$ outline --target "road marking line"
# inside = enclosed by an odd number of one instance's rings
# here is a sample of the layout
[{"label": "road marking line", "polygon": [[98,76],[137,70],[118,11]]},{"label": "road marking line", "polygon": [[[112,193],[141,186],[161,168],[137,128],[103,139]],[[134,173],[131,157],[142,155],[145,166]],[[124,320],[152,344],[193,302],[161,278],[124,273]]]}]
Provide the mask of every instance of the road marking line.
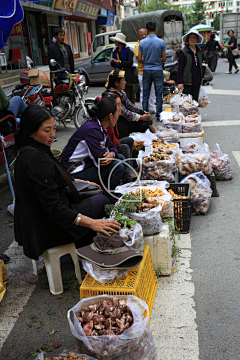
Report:
[{"label": "road marking line", "polygon": [[195,321],[196,317],[195,304],[193,297],[195,292],[195,288],[192,279],[190,266],[191,254],[191,241],[190,234],[180,234],[180,240],[176,243],[181,249],[183,253],[179,256],[178,271],[169,277],[164,277],[160,278],[151,317],[150,325],[153,335],[156,348],[156,360],[162,359],[167,360],[176,359],[176,353],[178,359],[184,359],[199,360],[199,346],[197,325]]},{"label": "road marking line", "polygon": [[218,89],[212,89],[214,88],[210,85],[208,86],[204,86],[204,89],[207,94],[212,95],[224,95],[228,96],[232,95],[235,96],[239,96],[240,94],[240,90],[234,90]]},{"label": "road marking line", "polygon": [[26,305],[30,297],[36,286],[34,283],[37,281],[37,277],[33,275],[32,261],[23,254],[23,248],[21,247],[14,241],[5,252],[4,254],[10,256],[11,260],[6,266],[9,276],[9,281],[7,284],[7,290],[5,294],[1,303],[0,310],[0,352],[4,343],[8,337],[25,305]]},{"label": "road marking line", "polygon": [[215,127],[219,126],[217,127],[226,126],[236,126],[240,125],[240,120],[226,120],[228,121],[223,120],[221,121],[203,121],[202,123],[203,127]]},{"label": "road marking line", "polygon": [[240,151],[232,151],[233,154],[240,168]]}]

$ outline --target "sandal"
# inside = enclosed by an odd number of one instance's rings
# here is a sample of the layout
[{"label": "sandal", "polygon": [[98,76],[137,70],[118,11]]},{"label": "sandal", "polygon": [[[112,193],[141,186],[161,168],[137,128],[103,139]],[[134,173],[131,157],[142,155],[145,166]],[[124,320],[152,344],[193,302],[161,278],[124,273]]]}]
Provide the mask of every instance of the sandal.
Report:
[{"label": "sandal", "polygon": [[0,254],[0,260],[3,260],[5,264],[9,262],[10,261],[10,257],[4,254]]}]

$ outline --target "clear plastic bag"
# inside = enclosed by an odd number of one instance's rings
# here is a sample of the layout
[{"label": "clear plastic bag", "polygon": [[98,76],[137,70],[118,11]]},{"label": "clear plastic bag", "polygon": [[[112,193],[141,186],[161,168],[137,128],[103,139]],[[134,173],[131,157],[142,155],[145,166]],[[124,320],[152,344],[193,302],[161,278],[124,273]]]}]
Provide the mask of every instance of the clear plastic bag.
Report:
[{"label": "clear plastic bag", "polygon": [[165,129],[172,129],[178,131],[178,133],[182,133],[182,126],[184,122],[185,118],[184,118],[183,114],[179,113],[171,113],[173,114],[172,118],[163,120],[163,124]]},{"label": "clear plastic bag", "polygon": [[182,125],[182,133],[191,133],[202,132],[203,129],[202,128],[201,122],[195,119],[189,120],[186,119],[184,123]]},{"label": "clear plastic bag", "polygon": [[129,216],[132,220],[133,219],[139,223],[142,227],[143,235],[152,235],[160,232],[163,224],[162,225],[162,220],[160,214],[162,208],[160,204],[159,206],[147,211],[136,213],[138,212],[130,213]]},{"label": "clear plastic bag", "polygon": [[206,176],[201,172],[197,172],[197,173],[192,174],[184,178],[180,183],[186,183],[191,184],[191,202],[193,211],[192,214],[206,214],[208,211],[210,205],[212,193],[210,182]]},{"label": "clear plastic bag", "polygon": [[232,168],[230,159],[228,155],[229,154],[224,154],[221,150],[220,145],[216,143],[214,149],[214,151],[210,153],[210,156],[212,168],[215,175],[216,180],[230,180],[232,177]]},{"label": "clear plastic bag", "polygon": [[156,137],[160,140],[163,140],[169,143],[178,143],[179,141],[179,135],[178,131],[171,129],[164,129],[160,127],[158,127],[158,131],[155,133]]},{"label": "clear plastic bag", "polygon": [[125,194],[133,191],[134,193],[139,187],[152,186],[157,186],[158,188],[165,189],[169,188],[169,184],[167,181],[149,180],[140,180],[135,182],[129,183],[122,185],[116,187],[115,192],[123,195]]},{"label": "clear plastic bag", "polygon": [[202,116],[199,114],[194,114],[192,115],[188,115],[186,118],[187,121],[194,120],[196,120],[200,122],[201,124],[202,120]]},{"label": "clear plastic bag", "polygon": [[205,91],[203,87],[204,86],[201,86],[199,96],[199,101],[198,99],[199,105],[199,107],[205,108],[209,103],[210,105],[210,100]]},{"label": "clear plastic bag", "polygon": [[168,155],[160,154],[156,148],[152,153],[148,152],[139,152],[137,161],[138,165],[141,163],[140,170],[141,168],[140,175],[141,180],[160,180],[170,182],[174,182],[175,179],[173,173],[176,167],[176,161],[174,156]]},{"label": "clear plastic bag", "polygon": [[199,106],[198,102],[197,102],[194,100],[193,100],[191,95],[187,95],[184,94],[180,95],[176,95],[172,100],[171,98],[170,102],[173,112],[178,112],[182,113],[185,117],[189,115],[198,114],[199,114],[198,106]]},{"label": "clear plastic bag", "polygon": [[44,352],[39,353],[35,359],[36,360],[43,360],[48,358],[55,359],[57,360],[59,356],[60,357],[64,358],[64,360],[71,359],[74,357],[70,357],[69,354],[74,354],[77,356],[76,360],[97,360],[97,359],[87,355],[82,354],[75,350],[64,350],[61,354],[57,355],[51,355],[51,358],[50,355]]},{"label": "clear plastic bag", "polygon": [[[81,301],[68,311],[67,316],[72,335],[76,338],[77,342],[78,350],[83,353],[87,354],[100,360],[121,360],[125,359],[148,360],[153,360],[155,353],[155,347],[154,342],[150,328],[148,324],[149,312],[147,304],[142,300],[137,297],[131,295],[127,296],[115,295],[114,298],[121,299],[126,299],[129,307],[133,315],[133,324],[120,335],[86,336],[80,323],[77,317],[78,312],[80,308],[84,308],[97,303],[103,300],[112,300],[113,296],[107,295],[101,295],[93,297],[81,299]],[[147,311],[147,317],[142,316]],[[73,322],[71,319],[73,314]]]},{"label": "clear plastic bag", "polygon": [[185,145],[181,148],[183,154],[194,153],[198,151],[199,151],[199,150],[201,147],[202,146],[196,143],[192,142],[190,143],[189,143]]},{"label": "clear plastic bag", "polygon": [[81,260],[82,262],[83,267],[86,272],[97,281],[98,281],[103,284],[107,283],[111,283],[115,281],[119,280],[128,275],[128,270],[123,269],[125,270],[113,269],[112,270],[106,269],[102,269],[97,266],[89,261],[85,260]]},{"label": "clear plastic bag", "polygon": [[192,173],[198,172],[202,172],[201,171],[207,175],[209,175],[212,173],[212,169],[210,159],[210,152],[209,148],[207,144],[203,144],[199,150],[193,153],[183,154],[182,150],[180,150],[177,156],[177,164],[180,174],[184,175],[188,175]]},{"label": "clear plastic bag", "polygon": [[132,230],[127,228],[123,228],[119,231],[119,235],[124,238],[124,242],[131,250],[138,251],[143,251],[143,247],[144,243],[142,226],[138,223],[137,223],[133,225]]}]

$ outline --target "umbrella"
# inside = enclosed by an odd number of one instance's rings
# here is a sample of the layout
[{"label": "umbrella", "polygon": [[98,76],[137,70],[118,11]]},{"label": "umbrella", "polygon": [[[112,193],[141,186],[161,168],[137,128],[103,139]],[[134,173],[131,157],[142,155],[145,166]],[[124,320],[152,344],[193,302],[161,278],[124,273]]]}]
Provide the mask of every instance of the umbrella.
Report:
[{"label": "umbrella", "polygon": [[[10,36],[10,35],[15,24],[19,23],[18,22],[22,21],[23,17],[23,10],[19,0],[0,0],[0,50],[4,45],[6,46],[7,41]],[[39,1],[45,1],[43,0],[36,0]],[[34,0],[30,0],[28,1],[32,1]]]},{"label": "umbrella", "polygon": [[205,24],[200,24],[196,25],[189,30],[205,31],[212,31],[213,29],[213,28]]}]

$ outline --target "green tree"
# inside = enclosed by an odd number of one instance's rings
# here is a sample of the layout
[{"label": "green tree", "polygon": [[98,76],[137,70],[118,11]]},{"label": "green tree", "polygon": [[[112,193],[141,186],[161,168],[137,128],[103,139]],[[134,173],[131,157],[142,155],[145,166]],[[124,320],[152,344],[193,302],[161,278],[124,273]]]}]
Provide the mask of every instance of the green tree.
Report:
[{"label": "green tree", "polygon": [[147,4],[143,3],[142,4],[142,12],[149,12],[159,10],[171,9],[171,5],[170,0],[150,0]]},{"label": "green tree", "polygon": [[213,24],[214,30],[220,30],[220,14],[216,14],[215,19],[214,17]]},{"label": "green tree", "polygon": [[192,11],[190,22],[190,27],[192,27],[201,23],[203,23],[203,25],[206,21],[206,12],[207,6],[205,6],[202,0],[195,0],[195,2],[193,6]]}]

